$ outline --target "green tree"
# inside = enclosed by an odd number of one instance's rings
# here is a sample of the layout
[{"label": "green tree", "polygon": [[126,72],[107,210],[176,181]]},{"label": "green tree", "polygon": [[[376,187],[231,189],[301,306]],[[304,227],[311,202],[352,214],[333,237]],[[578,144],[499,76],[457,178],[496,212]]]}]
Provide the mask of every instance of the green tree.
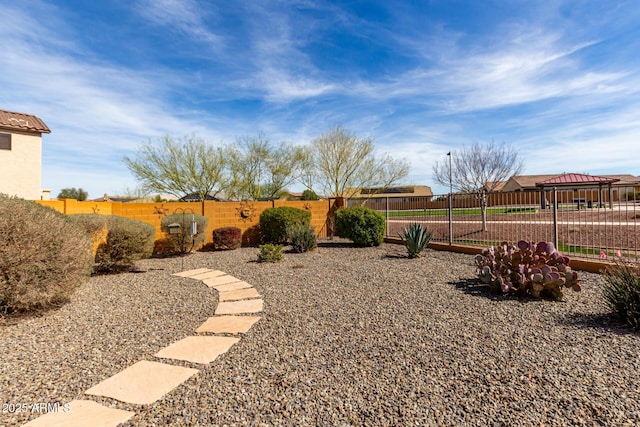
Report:
[{"label": "green tree", "polygon": [[303,191],[302,195],[301,200],[308,201],[316,201],[320,199],[318,195],[312,190],[308,189],[307,189]]},{"label": "green tree", "polygon": [[493,142],[485,144],[475,143],[469,146],[464,146],[458,151],[450,152],[450,162],[446,160],[434,163],[433,170],[434,176],[437,182],[448,187],[450,185],[456,190],[461,192],[475,195],[480,202],[482,215],[482,230],[487,231],[487,195],[494,190],[503,181],[522,172],[524,164],[517,149],[504,143],[500,144]]},{"label": "green tree", "polygon": [[63,188],[59,193],[57,197],[59,199],[75,199],[79,201],[83,201],[87,200],[88,196],[87,192],[81,188]]},{"label": "green tree", "polygon": [[397,160],[388,155],[377,156],[372,139],[359,137],[341,126],[337,126],[316,138],[311,142],[305,163],[306,169],[301,181],[305,185],[310,189],[309,182],[317,183],[323,194],[334,197],[349,197],[354,195],[360,188],[371,187],[385,188],[397,184],[408,175],[410,167],[406,160]]},{"label": "green tree", "polygon": [[279,198],[289,185],[296,181],[299,175],[303,154],[303,149],[288,143],[282,143],[278,146],[273,145],[264,134],[260,133],[256,136],[249,136],[238,138],[235,145],[227,148],[227,156],[230,160],[231,180],[227,194],[232,198],[243,200],[274,199]]},{"label": "green tree", "polygon": [[214,196],[227,187],[229,180],[227,168],[227,162],[223,148],[210,145],[203,140],[193,135],[178,139],[166,135],[155,144],[150,141],[140,147],[135,158],[125,157],[124,163],[146,191],[170,194],[180,198],[189,195],[195,195],[201,200],[205,200],[208,195]]}]

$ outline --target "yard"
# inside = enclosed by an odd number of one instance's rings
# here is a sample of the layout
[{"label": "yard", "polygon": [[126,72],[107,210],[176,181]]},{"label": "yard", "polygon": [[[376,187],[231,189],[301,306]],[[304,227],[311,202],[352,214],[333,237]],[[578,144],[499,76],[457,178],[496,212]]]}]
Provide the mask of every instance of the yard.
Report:
[{"label": "yard", "polygon": [[[151,406],[133,406],[104,398],[87,397],[82,392],[139,360],[152,360],[159,349],[190,334],[215,311],[218,294],[198,281],[170,276],[181,269],[181,259],[151,259],[138,263],[147,272],[93,277],[75,293],[70,303],[41,317],[0,324],[0,402],[61,402],[88,398],[137,413],[127,426],[191,425],[533,425],[640,425],[640,340],[638,335],[610,320],[600,297],[601,277],[581,272],[583,292],[566,291],[563,302],[524,300],[493,295],[476,283],[473,256],[427,250],[423,259],[407,260],[403,246],[385,244],[376,248],[353,248],[346,240],[324,240],[316,251],[303,254],[288,253],[279,264],[258,264],[256,247],[224,252],[195,253],[184,258],[184,269],[208,268],[222,270],[252,284],[264,298],[264,316],[234,347],[207,366],[175,361],[169,363],[202,369],[199,373]],[[20,425],[38,414],[0,413],[0,425]]]}]

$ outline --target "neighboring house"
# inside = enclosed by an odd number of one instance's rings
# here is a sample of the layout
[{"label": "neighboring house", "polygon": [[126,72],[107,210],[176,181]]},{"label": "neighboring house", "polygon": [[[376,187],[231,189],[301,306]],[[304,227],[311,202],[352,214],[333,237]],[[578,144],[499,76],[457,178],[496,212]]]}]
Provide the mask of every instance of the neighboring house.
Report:
[{"label": "neighboring house", "polygon": [[3,110],[0,110],[0,193],[4,193],[9,195],[31,200],[39,200],[43,198],[43,190],[41,185],[42,175],[42,134],[51,132],[45,123],[37,116]]},{"label": "neighboring house", "polygon": [[[564,176],[571,176],[575,179],[578,176],[583,176],[581,180],[560,186],[564,189],[571,188],[576,188],[593,187],[593,181],[587,178],[596,176],[585,174],[564,174],[534,175],[528,175],[512,176],[509,180],[505,182],[501,189],[496,191],[506,192],[519,191],[539,191],[540,187],[537,184],[549,181],[551,182],[555,179],[559,179]],[[603,175],[598,177],[612,180],[611,184],[613,200],[624,200],[629,196],[634,194],[640,192],[640,178],[634,176],[630,174],[616,174],[614,175]]]},{"label": "neighboring house", "polygon": [[409,202],[418,197],[429,201],[433,196],[433,192],[429,186],[419,185],[413,186],[396,186],[392,187],[370,188],[348,189],[347,193],[353,194],[348,199],[391,198],[396,201]]},{"label": "neighboring house", "polygon": [[[210,201],[226,201],[226,195],[221,191],[215,193],[211,193],[206,196],[205,200]],[[195,193],[191,193],[178,199],[178,201],[185,202],[198,202],[202,201],[199,195]]]},{"label": "neighboring house", "polygon": [[388,208],[393,209],[410,209],[421,208],[433,198],[433,192],[429,186],[421,185],[413,186],[401,186],[378,188],[370,188],[348,189],[348,192],[354,194],[348,198],[348,206],[362,205],[379,210]]}]

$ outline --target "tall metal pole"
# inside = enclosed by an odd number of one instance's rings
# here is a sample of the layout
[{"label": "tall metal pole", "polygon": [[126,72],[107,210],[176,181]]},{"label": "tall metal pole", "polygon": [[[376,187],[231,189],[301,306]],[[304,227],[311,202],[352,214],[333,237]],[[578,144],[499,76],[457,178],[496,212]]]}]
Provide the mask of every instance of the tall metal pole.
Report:
[{"label": "tall metal pole", "polygon": [[453,211],[453,206],[452,199],[453,195],[452,184],[452,165],[451,152],[448,152],[447,155],[449,158],[449,207],[448,211],[449,219],[449,244],[452,245],[453,241],[453,217],[452,219]]}]

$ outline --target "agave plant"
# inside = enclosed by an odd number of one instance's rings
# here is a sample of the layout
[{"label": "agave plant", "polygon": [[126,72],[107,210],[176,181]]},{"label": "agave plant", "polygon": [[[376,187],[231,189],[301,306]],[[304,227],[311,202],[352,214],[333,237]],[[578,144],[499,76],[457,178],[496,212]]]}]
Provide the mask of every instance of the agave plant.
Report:
[{"label": "agave plant", "polygon": [[431,240],[431,233],[428,232],[426,227],[424,227],[420,224],[416,223],[412,223],[408,228],[403,228],[403,234],[399,234],[400,239],[401,238],[407,249],[409,258],[417,258],[421,256],[421,253]]}]

